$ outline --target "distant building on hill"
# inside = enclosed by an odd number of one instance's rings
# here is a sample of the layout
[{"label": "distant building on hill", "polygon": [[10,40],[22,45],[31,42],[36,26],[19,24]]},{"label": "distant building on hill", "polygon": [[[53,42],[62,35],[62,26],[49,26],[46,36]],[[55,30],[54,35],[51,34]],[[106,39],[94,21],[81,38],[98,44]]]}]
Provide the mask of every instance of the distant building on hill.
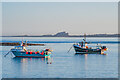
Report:
[{"label": "distant building on hill", "polygon": [[69,34],[66,32],[60,32],[54,35],[56,37],[69,37]]}]

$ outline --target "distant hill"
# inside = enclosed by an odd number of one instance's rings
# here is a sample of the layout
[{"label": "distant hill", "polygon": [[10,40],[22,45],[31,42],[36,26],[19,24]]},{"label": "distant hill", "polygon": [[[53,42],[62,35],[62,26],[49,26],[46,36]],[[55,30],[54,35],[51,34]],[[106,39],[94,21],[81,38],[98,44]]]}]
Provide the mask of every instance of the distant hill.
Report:
[{"label": "distant hill", "polygon": [[69,34],[66,32],[60,32],[56,34],[55,33],[54,37],[69,37]]},{"label": "distant hill", "polygon": [[[84,35],[69,35],[69,33],[65,32],[58,32],[60,33],[56,33],[55,35],[36,35],[38,36],[34,35],[33,36],[29,35],[25,35],[13,36],[1,36],[4,37],[84,37]],[[86,35],[86,37],[120,37],[120,34],[94,34],[92,35]]]}]

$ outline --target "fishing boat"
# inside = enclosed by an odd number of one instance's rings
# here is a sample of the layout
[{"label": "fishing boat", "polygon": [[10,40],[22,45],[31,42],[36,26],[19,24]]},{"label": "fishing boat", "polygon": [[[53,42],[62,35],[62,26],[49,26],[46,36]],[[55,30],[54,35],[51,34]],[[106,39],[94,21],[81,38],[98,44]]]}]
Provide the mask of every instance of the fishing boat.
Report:
[{"label": "fishing boat", "polygon": [[101,44],[98,44],[94,47],[90,47],[86,44],[90,43],[86,41],[86,34],[85,37],[82,42],[77,43],[73,44],[74,49],[77,55],[78,54],[104,54],[104,51],[107,51],[108,48],[105,46],[101,46]]},{"label": "fishing boat", "polygon": [[48,49],[45,49],[40,51],[36,51],[28,49],[29,50],[26,49],[27,45],[27,41],[24,46],[23,44],[23,40],[21,44],[22,45],[16,46],[9,51],[5,56],[8,55],[9,52],[12,52],[13,53],[15,57],[35,57],[42,58],[46,58],[50,57],[52,50]]}]

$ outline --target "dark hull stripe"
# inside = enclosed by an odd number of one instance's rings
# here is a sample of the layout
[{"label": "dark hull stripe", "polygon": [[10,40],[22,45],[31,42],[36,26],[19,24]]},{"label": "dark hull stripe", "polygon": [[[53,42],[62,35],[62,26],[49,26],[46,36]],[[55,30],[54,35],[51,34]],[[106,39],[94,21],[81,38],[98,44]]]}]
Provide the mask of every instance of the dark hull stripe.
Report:
[{"label": "dark hull stripe", "polygon": [[101,54],[101,52],[90,52],[92,53],[88,52],[77,52],[74,54]]},{"label": "dark hull stripe", "polygon": [[18,57],[33,57],[36,58],[34,57],[39,58],[44,58],[46,57],[36,56],[15,56]]},{"label": "dark hull stripe", "polygon": [[83,53],[87,54],[85,53],[92,54],[97,53],[101,53],[101,49],[97,50],[98,49],[85,49],[78,47],[74,46],[74,48],[76,52],[76,53],[80,54],[78,53],[85,54]]}]

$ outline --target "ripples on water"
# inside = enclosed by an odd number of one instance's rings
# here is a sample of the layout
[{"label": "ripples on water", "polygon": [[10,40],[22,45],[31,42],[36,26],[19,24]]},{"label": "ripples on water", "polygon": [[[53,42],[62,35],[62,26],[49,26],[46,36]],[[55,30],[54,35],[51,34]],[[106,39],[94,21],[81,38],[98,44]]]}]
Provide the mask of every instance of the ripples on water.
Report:
[{"label": "ripples on water", "polygon": [[[43,48],[49,47],[53,49],[53,53],[51,58],[48,60],[44,58],[13,58],[12,55],[9,54],[7,57],[3,57],[3,75],[2,73],[3,78],[117,78],[118,76],[118,45],[117,43],[111,44],[113,43],[102,43],[102,45],[106,45],[108,47],[108,51],[106,52],[108,55],[93,54],[83,55],[75,55],[75,53],[73,47],[69,53],[67,53],[67,52],[72,45],[74,43],[46,43],[45,42],[46,46],[29,46],[28,48],[36,50],[45,49]],[[82,40],[82,38],[78,39],[80,38],[50,38],[52,39],[44,38],[24,38],[24,40],[35,41],[57,41],[77,41]],[[91,42],[100,41],[102,42],[107,41],[117,41],[117,39],[115,38],[97,38],[91,39],[93,38],[88,38],[88,41],[93,41]],[[2,49],[3,49],[2,51],[3,55],[7,53],[13,46],[3,46]],[[15,41],[13,40],[19,41],[22,39],[20,38],[4,38],[3,41]],[[49,65],[48,63],[49,61]]]}]

